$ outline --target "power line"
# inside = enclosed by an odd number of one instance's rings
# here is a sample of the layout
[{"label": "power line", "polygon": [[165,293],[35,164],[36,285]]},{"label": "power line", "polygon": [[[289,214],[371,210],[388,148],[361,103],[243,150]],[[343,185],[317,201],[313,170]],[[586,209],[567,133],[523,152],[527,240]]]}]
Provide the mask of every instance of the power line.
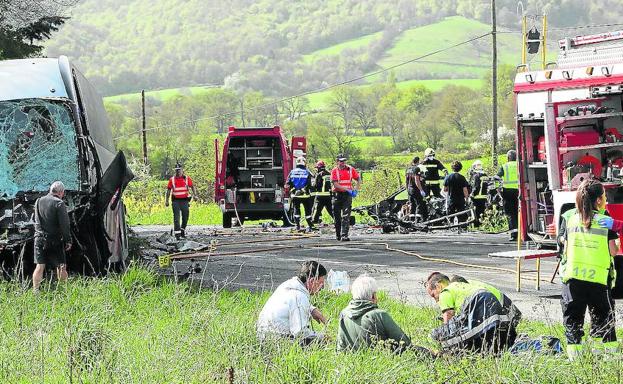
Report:
[{"label": "power line", "polygon": [[[550,28],[548,26],[548,31],[566,31],[570,30],[589,29],[623,26],[623,23],[610,23],[608,24],[602,24],[586,25],[570,27],[566,27]],[[511,30],[506,31],[497,31],[497,34],[521,34],[523,31]]]},{"label": "power line", "polygon": [[[461,46],[483,38],[489,36],[492,32],[473,37],[467,40],[436,50],[406,61],[354,78],[315,89],[256,106],[246,109],[246,111],[251,111],[272,106],[291,100],[315,93],[321,92],[341,86],[345,85],[390,71],[394,69],[423,59]],[[185,121],[168,125],[155,127],[147,130],[162,129],[188,124],[201,121],[217,119],[240,114],[239,110],[223,114]],[[114,141],[130,135],[141,133],[137,132],[115,137]]]}]

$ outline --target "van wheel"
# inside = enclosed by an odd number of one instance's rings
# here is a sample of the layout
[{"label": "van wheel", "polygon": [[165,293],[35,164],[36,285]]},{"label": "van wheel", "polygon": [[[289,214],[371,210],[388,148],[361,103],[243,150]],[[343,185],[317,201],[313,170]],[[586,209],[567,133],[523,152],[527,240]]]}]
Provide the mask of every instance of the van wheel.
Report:
[{"label": "van wheel", "polygon": [[232,226],[232,217],[231,213],[223,213],[222,217],[223,219],[223,224],[222,222],[223,228],[231,228]]}]

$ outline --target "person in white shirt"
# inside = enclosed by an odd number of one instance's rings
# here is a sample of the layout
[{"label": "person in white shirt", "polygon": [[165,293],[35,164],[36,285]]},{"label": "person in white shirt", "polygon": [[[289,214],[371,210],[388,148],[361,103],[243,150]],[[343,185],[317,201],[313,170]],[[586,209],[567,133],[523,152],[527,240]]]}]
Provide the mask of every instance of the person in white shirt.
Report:
[{"label": "person in white shirt", "polygon": [[268,336],[273,336],[299,339],[302,345],[306,345],[317,339],[321,339],[323,335],[313,331],[311,327],[311,318],[326,326],[327,320],[321,312],[311,304],[310,297],[318,292],[323,288],[327,270],[318,261],[306,261],[302,265],[298,275],[284,282],[278,287],[265,304],[259,316],[257,324],[257,334],[260,339],[264,339]]}]

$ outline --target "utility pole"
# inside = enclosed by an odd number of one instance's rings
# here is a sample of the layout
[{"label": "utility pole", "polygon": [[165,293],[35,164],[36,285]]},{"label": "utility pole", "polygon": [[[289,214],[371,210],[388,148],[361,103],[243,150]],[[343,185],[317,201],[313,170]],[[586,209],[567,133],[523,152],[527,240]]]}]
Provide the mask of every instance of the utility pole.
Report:
[{"label": "utility pole", "polygon": [[497,167],[498,163],[497,161],[498,147],[498,117],[497,111],[498,107],[497,94],[497,53],[496,20],[496,9],[495,0],[491,0],[492,38],[492,115],[492,158],[493,166]]},{"label": "utility pole", "polygon": [[242,123],[243,128],[244,127],[246,127],[245,121],[244,110],[244,102],[242,97],[240,100],[241,115]]},{"label": "utility pole", "polygon": [[143,90],[141,91],[142,111],[142,137],[143,151],[143,155],[144,165],[148,164],[147,146],[146,131],[146,124],[145,103],[145,91]]}]

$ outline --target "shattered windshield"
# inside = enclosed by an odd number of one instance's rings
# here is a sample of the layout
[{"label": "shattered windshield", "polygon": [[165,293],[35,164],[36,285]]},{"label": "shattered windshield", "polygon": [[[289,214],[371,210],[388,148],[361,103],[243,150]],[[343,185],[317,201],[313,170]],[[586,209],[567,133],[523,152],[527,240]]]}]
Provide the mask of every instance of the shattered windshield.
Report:
[{"label": "shattered windshield", "polygon": [[62,181],[68,190],[79,190],[78,150],[76,143],[76,135],[70,109],[64,103],[36,99],[10,101],[0,101],[0,199],[12,199],[20,191],[46,191],[52,182],[58,180]]}]

